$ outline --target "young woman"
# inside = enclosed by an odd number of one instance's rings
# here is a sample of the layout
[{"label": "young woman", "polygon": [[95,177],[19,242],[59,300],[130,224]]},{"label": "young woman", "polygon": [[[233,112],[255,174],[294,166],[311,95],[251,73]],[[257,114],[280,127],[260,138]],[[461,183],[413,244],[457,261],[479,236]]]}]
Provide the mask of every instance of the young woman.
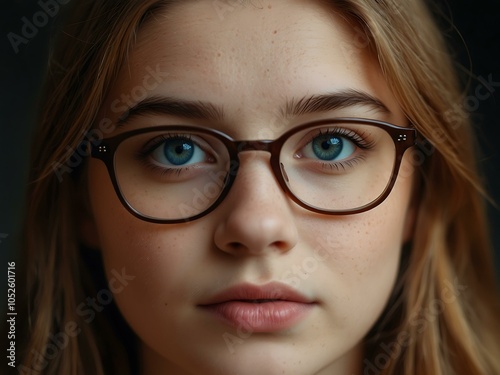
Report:
[{"label": "young woman", "polygon": [[26,311],[18,316],[25,325],[26,343],[19,343],[17,372],[28,374],[465,374],[500,374],[498,304],[483,206],[484,193],[476,173],[472,129],[462,108],[458,86],[441,37],[422,1],[215,1],[146,1],[78,1],[49,67],[48,84],[34,149],[25,231]]}]

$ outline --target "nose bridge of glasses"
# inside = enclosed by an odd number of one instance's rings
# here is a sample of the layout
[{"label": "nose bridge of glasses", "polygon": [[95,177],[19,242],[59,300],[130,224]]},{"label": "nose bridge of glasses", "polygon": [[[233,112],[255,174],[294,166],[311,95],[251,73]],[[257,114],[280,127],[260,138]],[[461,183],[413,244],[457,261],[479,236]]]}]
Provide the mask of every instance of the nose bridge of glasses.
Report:
[{"label": "nose bridge of glasses", "polygon": [[237,141],[235,142],[238,152],[251,151],[260,151],[271,152],[272,150],[272,146],[274,141],[270,140],[247,140],[245,141]]}]

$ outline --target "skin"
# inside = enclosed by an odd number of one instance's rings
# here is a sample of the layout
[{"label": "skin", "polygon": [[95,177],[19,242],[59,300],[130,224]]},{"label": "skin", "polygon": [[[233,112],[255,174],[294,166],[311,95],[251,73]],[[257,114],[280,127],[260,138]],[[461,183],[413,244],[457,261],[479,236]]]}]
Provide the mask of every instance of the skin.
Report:
[{"label": "skin", "polygon": [[[268,153],[252,151],[242,154],[239,174],[229,194],[215,211],[194,222],[172,225],[151,224],[132,216],[119,202],[103,163],[93,158],[89,165],[89,192],[93,219],[85,225],[84,234],[87,242],[101,249],[107,272],[124,269],[135,277],[115,298],[121,312],[140,340],[142,374],[362,374],[363,338],[380,315],[392,291],[398,268],[401,246],[410,235],[412,177],[399,178],[390,196],[379,206],[365,213],[346,216],[330,216],[311,213],[292,202],[280,188],[271,170]],[[177,4],[150,20],[142,29],[116,84],[112,87],[101,114],[116,121],[120,114],[111,109],[113,100],[143,84],[146,66],[159,67],[169,76],[146,94],[207,101],[224,107],[225,118],[217,123],[163,115],[134,117],[125,127],[115,129],[112,135],[132,129],[169,124],[201,125],[221,130],[236,139],[274,138],[288,129],[312,120],[342,116],[374,118],[405,126],[406,119],[384,80],[377,64],[366,49],[353,47],[358,36],[338,15],[311,1],[261,1],[262,8],[249,3],[225,14],[221,21],[211,2],[191,1]],[[272,281],[284,281],[318,302],[311,312],[292,329],[273,333],[253,333],[239,331],[200,311],[195,305],[229,286],[245,282],[261,285]],[[367,92],[382,101],[391,113],[382,113],[367,106],[282,118],[278,110],[287,99],[330,92],[339,89],[355,89]],[[411,166],[405,157],[402,168],[410,170]]]}]

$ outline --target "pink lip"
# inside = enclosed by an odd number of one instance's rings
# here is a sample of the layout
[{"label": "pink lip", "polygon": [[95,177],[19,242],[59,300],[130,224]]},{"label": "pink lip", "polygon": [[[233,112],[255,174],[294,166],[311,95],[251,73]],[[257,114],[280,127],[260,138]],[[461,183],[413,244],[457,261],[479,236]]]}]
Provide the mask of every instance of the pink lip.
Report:
[{"label": "pink lip", "polygon": [[217,294],[198,306],[212,313],[223,322],[237,328],[252,332],[274,332],[290,328],[297,323],[309,313],[315,304],[315,301],[301,294],[295,290],[284,284],[275,282],[260,286],[245,284],[237,285]]}]

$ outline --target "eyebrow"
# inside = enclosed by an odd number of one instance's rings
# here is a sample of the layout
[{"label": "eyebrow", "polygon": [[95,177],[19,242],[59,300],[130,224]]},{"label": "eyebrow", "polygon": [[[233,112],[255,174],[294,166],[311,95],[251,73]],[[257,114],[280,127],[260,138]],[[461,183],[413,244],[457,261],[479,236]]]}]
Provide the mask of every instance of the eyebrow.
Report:
[{"label": "eyebrow", "polygon": [[391,113],[387,106],[380,100],[365,92],[352,89],[345,90],[321,95],[314,95],[302,98],[298,100],[294,99],[287,101],[285,108],[281,111],[281,115],[285,118],[313,113],[330,111],[357,106],[366,106],[378,112]]},{"label": "eyebrow", "polygon": [[151,114],[168,115],[194,119],[204,119],[214,121],[221,121],[224,117],[224,112],[222,108],[211,103],[199,101],[192,101],[168,97],[153,96],[140,101],[121,115],[118,121],[118,125],[121,126],[128,122],[131,118]]},{"label": "eyebrow", "polygon": [[[177,116],[190,119],[202,119],[212,121],[222,121],[224,117],[224,111],[222,107],[209,102],[197,101],[192,101],[171,97],[152,96],[144,99],[133,106],[118,118],[118,126],[122,126],[134,117],[155,114]],[[383,104],[380,100],[365,92],[357,90],[349,89],[326,94],[314,95],[297,99],[293,98],[287,101],[284,107],[280,111],[280,115],[284,118],[314,113],[325,112],[345,108],[360,106],[370,107],[373,110],[384,113],[391,113],[387,106]]]}]

